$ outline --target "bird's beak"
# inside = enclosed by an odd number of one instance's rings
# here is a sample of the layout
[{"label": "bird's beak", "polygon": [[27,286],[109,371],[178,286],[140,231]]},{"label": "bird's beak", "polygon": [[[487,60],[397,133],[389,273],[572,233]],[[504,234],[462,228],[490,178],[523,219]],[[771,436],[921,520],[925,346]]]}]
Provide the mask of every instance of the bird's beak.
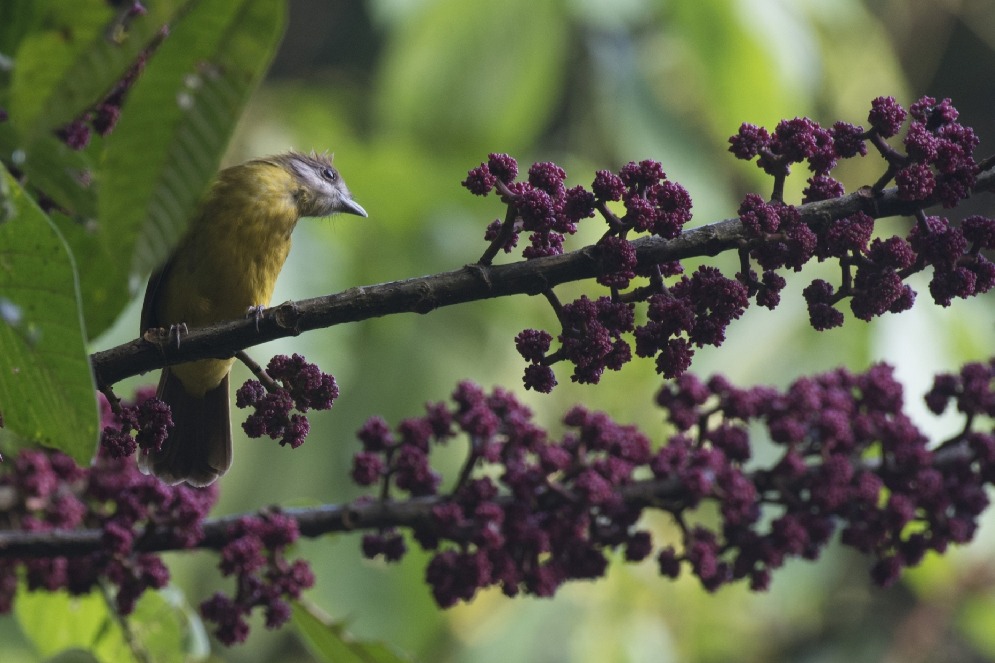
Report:
[{"label": "bird's beak", "polygon": [[344,213],[352,214],[363,217],[368,217],[368,214],[362,206],[350,198],[346,198],[341,201],[340,211]]}]

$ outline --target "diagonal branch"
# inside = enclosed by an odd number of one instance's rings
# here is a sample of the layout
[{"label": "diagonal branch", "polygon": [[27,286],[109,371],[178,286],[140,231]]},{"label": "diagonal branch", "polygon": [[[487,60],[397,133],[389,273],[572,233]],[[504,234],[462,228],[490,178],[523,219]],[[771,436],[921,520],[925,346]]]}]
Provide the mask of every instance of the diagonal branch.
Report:
[{"label": "diagonal branch", "polygon": [[[594,278],[602,271],[592,246],[561,255],[501,265],[472,264],[449,272],[368,286],[353,287],[340,293],[278,305],[265,311],[260,318],[230,321],[188,332],[179,349],[138,339],[90,356],[98,388],[110,386],[122,379],[173,364],[204,358],[227,358],[248,347],[311,330],[400,313],[427,313],[441,307],[515,294],[535,295],[562,283]],[[738,218],[728,219],[688,230],[672,241],[648,236],[634,241],[640,267],[694,257],[713,256],[736,248],[747,237]],[[861,211],[875,218],[908,215],[937,204],[937,200],[909,201],[900,199],[894,187],[876,196],[866,187],[840,198],[806,204],[797,208],[804,222],[817,226]],[[995,191],[995,165],[978,175],[974,192]]]}]

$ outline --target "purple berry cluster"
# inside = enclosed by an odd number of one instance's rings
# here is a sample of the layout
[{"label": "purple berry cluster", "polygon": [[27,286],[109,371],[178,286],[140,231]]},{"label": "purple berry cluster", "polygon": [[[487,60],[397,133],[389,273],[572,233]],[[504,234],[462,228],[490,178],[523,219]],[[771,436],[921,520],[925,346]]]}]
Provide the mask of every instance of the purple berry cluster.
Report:
[{"label": "purple berry cluster", "polygon": [[[815,559],[838,532],[840,541],[875,559],[870,576],[881,586],[895,582],[903,568],[918,564],[926,553],[971,540],[988,500],[985,487],[995,481],[995,432],[974,430],[975,415],[995,416],[995,362],[967,365],[959,375],[941,375],[925,400],[936,413],[955,402],[968,421],[962,433],[934,448],[903,412],[903,392],[890,367],[880,363],[860,375],[841,369],[797,381],[783,391],[765,387],[737,388],[720,375],[703,382],[687,373],[662,388],[656,399],[673,428],[665,444],[656,449],[638,429],[613,422],[607,415],[576,406],[562,419],[567,431],[558,440],[532,422],[530,411],[501,388],[489,393],[466,381],[454,391],[452,405],[430,404],[424,417],[404,420],[393,433],[382,419],[372,418],[358,433],[364,449],[354,457],[353,479],[362,486],[381,485],[381,498],[399,489],[413,496],[437,495],[428,518],[413,527],[413,539],[433,554],[425,574],[438,605],[446,607],[472,599],[478,590],[496,585],[507,595],[551,596],[565,581],[603,576],[612,550],[633,563],[653,556],[662,576],[674,578],[686,569],[711,591],[734,581],[746,580],[754,591],[768,588],[772,572],[793,557]],[[447,444],[457,433],[470,441],[466,463],[450,492],[439,494],[440,477],[427,465],[430,444]],[[364,555],[398,561],[407,551],[402,535],[393,528],[363,537]],[[668,512],[678,528],[678,540],[658,542],[640,518],[651,507]],[[773,462],[758,466],[752,452],[759,428],[776,451]],[[717,517],[698,508],[713,503]]]},{"label": "purple berry cluster", "polygon": [[[950,451],[931,449],[926,438],[902,412],[903,394],[888,365],[879,364],[860,375],[841,369],[795,382],[783,393],[767,388],[737,389],[719,376],[704,383],[687,374],[661,390],[657,399],[678,431],[653,459],[653,473],[660,478],[677,478],[689,494],[688,508],[703,499],[717,500],[722,519],[721,528],[711,529],[677,518],[683,533],[682,552],[668,546],[657,555],[662,574],[675,576],[683,560],[706,588],[713,589],[732,580],[747,579],[754,590],[768,587],[771,572],[791,556],[814,559],[837,529],[842,543],[875,558],[871,576],[880,585],[892,584],[904,567],[917,565],[929,550],[944,552],[949,544],[969,541],[977,526],[977,519],[988,503],[984,484],[991,483],[994,457],[977,451],[995,444],[993,433],[967,432],[944,444]],[[749,423],[762,423],[781,456],[769,467],[744,473],[743,464],[750,460]],[[991,400],[993,396],[990,374],[987,382],[975,381],[972,397]]]},{"label": "purple berry cluster", "polygon": [[650,295],[648,299],[647,324],[635,328],[636,354],[641,357],[656,357],[657,371],[667,378],[679,376],[689,368],[694,352],[692,345],[699,347],[707,345],[717,346],[724,342],[726,327],[735,319],[740,317],[748,304],[747,289],[737,281],[724,277],[718,268],[702,266],[689,277],[683,275],[678,282],[662,293]]},{"label": "purple berry cluster", "polygon": [[[277,355],[270,360],[266,372],[271,381],[271,389],[258,380],[247,380],[236,392],[236,405],[240,408],[253,408],[253,414],[249,415],[242,426],[248,437],[257,438],[267,435],[272,439],[279,439],[280,446],[289,445],[295,449],[303,444],[311,428],[305,414],[309,409],[322,410],[330,409],[340,392],[333,376],[323,372],[315,365],[307,362],[303,356],[295,354],[291,357]],[[289,414],[294,408],[302,414]]]},{"label": "purple berry cluster", "polygon": [[[508,210],[504,220],[491,223],[484,238],[491,242],[480,263],[487,265],[499,250],[512,251],[522,230],[532,231],[526,259],[561,253],[564,235],[573,233],[579,220],[600,214],[608,229],[588,251],[599,263],[598,282],[609,289],[609,295],[561,305],[550,287],[543,292],[558,316],[559,336],[536,329],[526,329],[516,337],[516,347],[527,363],[523,380],[526,388],[548,393],[557,383],[552,365],[564,360],[573,366],[572,381],[597,384],[606,369],[618,370],[635,355],[655,359],[658,372],[669,379],[683,374],[691,364],[695,348],[721,345],[730,322],[740,317],[752,300],[770,310],[779,305],[786,280],[780,270],[800,271],[811,259],[839,261],[841,276],[838,286],[817,278],[803,290],[813,328],[823,330],[843,325],[844,315],[836,306],[847,298],[853,315],[862,321],[911,308],[917,293],[904,281],[911,275],[931,267],[930,293],[936,303],[947,307],[952,300],[988,292],[995,284],[995,264],[981,252],[995,248],[995,219],[975,215],[960,223],[915,211],[915,225],[904,235],[874,237],[875,219],[863,210],[838,219],[814,222],[803,219],[800,209],[783,201],[784,182],[794,164],[806,164],[811,174],[802,204],[843,197],[844,186],[830,174],[841,160],[867,155],[869,142],[886,162],[886,171],[869,191],[873,197],[894,181],[898,198],[926,205],[938,201],[951,208],[971,193],[979,170],[972,153],[979,143],[972,129],[957,123],[958,113],[948,99],[920,98],[907,111],[890,96],[872,101],[868,129],[840,121],[826,129],[807,117],[783,121],[772,131],[746,123],[729,139],[731,152],[740,159],[752,160],[775,180],[771,200],[748,193],[738,211],[743,236],[738,245],[740,269],[732,280],[713,267],[701,267],[688,277],[680,263],[641,265],[632,236],[643,232],[664,239],[678,238],[691,217],[691,199],[684,187],[667,179],[660,163],[650,160],[628,163],[617,173],[598,170],[589,192],[582,187],[564,188],[565,172],[553,163],[537,163],[530,168],[528,182],[517,182],[518,164],[506,154],[491,154],[488,161],[471,170],[462,185],[478,196],[497,190]],[[897,136],[910,117],[901,152],[886,141]],[[646,305],[646,324],[636,324],[640,302]],[[648,284],[630,288],[636,278],[648,279]],[[621,216],[608,206],[621,203]]]},{"label": "purple berry cluster", "polygon": [[[56,451],[22,450],[0,475],[0,490],[11,494],[11,505],[0,516],[3,528],[43,533],[96,528],[103,532],[101,550],[71,557],[0,558],[0,613],[10,612],[22,574],[29,590],[68,590],[71,594],[87,594],[103,579],[117,587],[116,606],[123,616],[131,613],[144,590],[164,588],[169,579],[169,571],[158,555],[137,551],[144,534],[168,537],[156,544],[178,549],[195,547],[204,540],[203,521],[218,498],[217,484],[199,489],[183,485],[170,486],[140,472],[128,458],[138,447],[151,448],[161,443],[169,423],[169,410],[147,390],[140,391],[134,404],[122,404],[114,412],[106,399],[102,399],[103,443],[93,467],[80,469],[68,456]],[[219,592],[201,604],[201,616],[217,625],[216,635],[226,646],[244,641],[250,631],[246,619],[257,606],[263,610],[267,628],[278,628],[290,618],[288,599],[295,599],[315,582],[307,562],[286,560],[285,551],[300,536],[296,520],[275,511],[241,518],[228,527],[220,553],[221,575],[235,577],[236,589],[232,598]],[[334,397],[326,378],[297,356],[276,358],[270,368],[301,406],[326,407]]]},{"label": "purple berry cluster", "polygon": [[112,412],[110,404],[105,398],[100,399],[103,410],[103,420],[112,422],[103,427],[100,442],[103,453],[112,458],[124,458],[130,456],[140,449],[144,452],[160,450],[173,424],[170,407],[155,396],[154,389],[142,389],[137,392],[135,405],[118,404],[117,412]]},{"label": "purple berry cluster", "polygon": [[[870,191],[878,194],[893,179],[901,199],[926,202],[935,199],[950,208],[969,195],[979,169],[972,156],[978,141],[972,130],[957,123],[958,113],[948,99],[921,98],[906,111],[892,97],[875,98],[868,116],[870,129],[838,122],[829,130],[806,118],[782,122],[771,136],[766,130],[745,123],[731,140],[730,151],[743,160],[757,158],[758,165],[775,177],[775,200],[768,204],[755,194],[749,194],[740,209],[740,217],[750,238],[749,247],[740,252],[744,262],[750,257],[764,269],[764,279],[779,278],[770,270],[784,266],[797,270],[812,257],[839,260],[842,284],[837,288],[823,279],[814,280],[804,291],[812,326],[820,331],[843,325],[844,315],[834,306],[848,297],[854,317],[864,320],[909,309],[917,294],[903,281],[912,274],[933,267],[930,292],[935,302],[946,307],[953,300],[987,292],[995,285],[995,265],[979,251],[992,247],[995,220],[975,215],[958,227],[947,219],[916,212],[916,224],[906,236],[872,238],[874,219],[862,211],[828,223],[814,232],[806,226],[780,226],[776,219],[787,211],[791,217],[794,209],[778,200],[791,164],[806,161],[814,176],[809,179],[803,203],[842,197],[843,186],[828,174],[840,159],[866,155],[866,141],[870,141],[887,163],[887,170]],[[762,282],[751,273],[744,279],[759,303],[774,307]],[[912,118],[904,139],[904,155],[885,141],[897,135],[910,114]]]},{"label": "purple berry cluster", "polygon": [[236,591],[233,598],[218,592],[200,605],[201,616],[217,625],[216,635],[221,642],[228,646],[245,641],[249,632],[249,625],[246,619],[255,607],[263,608],[266,628],[275,629],[286,623],[292,614],[288,599],[298,599],[303,590],[314,585],[314,577],[308,564],[303,560],[288,561],[284,555],[286,550],[299,536],[297,521],[276,511],[261,516],[247,516],[239,519],[229,527],[226,542],[220,553],[219,568],[223,576],[233,576],[236,581]]},{"label": "purple berry cluster", "polygon": [[[609,227],[593,249],[600,266],[598,282],[611,289],[612,296],[591,300],[585,296],[561,306],[550,289],[545,294],[554,304],[561,327],[559,350],[550,353],[552,335],[529,328],[516,337],[516,347],[529,364],[524,373],[525,387],[547,393],[557,384],[551,365],[564,359],[574,365],[572,381],[597,384],[606,369],[618,370],[632,358],[632,348],[624,336],[642,332],[644,341],[635,350],[647,357],[660,353],[659,363],[675,374],[685,369],[693,352],[684,334],[700,345],[722,337],[722,330],[706,331],[705,327],[724,327],[718,320],[740,316],[742,310],[733,304],[715,310],[708,304],[697,307],[705,319],[700,320],[688,306],[690,321],[668,333],[657,324],[637,329],[634,322],[634,306],[619,295],[638,276],[650,277],[666,297],[687,304],[682,292],[716,287],[716,294],[729,284],[713,282],[713,272],[700,272],[667,293],[661,278],[681,273],[679,264],[658,265],[638,271],[636,249],[630,237],[642,233],[673,240],[691,217],[692,199],[682,186],[667,179],[660,163],[652,160],[628,163],[617,172],[598,171],[589,191],[581,186],[565,189],[565,172],[553,163],[536,163],[530,168],[528,182],[516,182],[518,163],[506,154],[491,154],[487,162],[470,171],[463,185],[474,194],[486,195],[496,187],[508,209],[505,220],[493,222],[484,237],[492,243],[480,262],[487,264],[498,250],[512,251],[522,230],[534,231],[523,254],[527,259],[562,253],[563,235],[574,233],[578,222],[599,213]],[[608,208],[609,204],[622,202],[625,212],[620,216]]]},{"label": "purple berry cluster", "polygon": [[[685,223],[690,220],[692,203],[688,192],[680,185],[667,179],[660,163],[650,160],[628,163],[617,174],[606,170],[597,172],[590,191],[581,186],[565,188],[566,173],[560,166],[549,162],[536,163],[529,169],[527,182],[517,182],[518,163],[507,154],[490,154],[488,161],[469,171],[467,177],[462,183],[471,193],[484,196],[496,189],[509,210],[504,221],[497,220],[488,227],[485,238],[491,245],[481,262],[487,264],[499,249],[509,253],[517,244],[519,234],[524,231],[530,232],[530,244],[522,254],[527,259],[562,254],[564,235],[574,234],[580,221],[601,212],[610,227],[598,245],[598,254],[605,267],[598,281],[612,287],[625,288],[636,275],[635,249],[626,238],[633,233],[646,233],[670,239],[676,237]],[[624,204],[626,212],[621,218],[607,208],[607,203],[619,201]]]},{"label": "purple berry cluster", "polygon": [[893,175],[901,197],[907,200],[925,200],[935,196],[946,207],[953,207],[970,195],[978,169],[973,157],[974,150],[980,142],[971,128],[960,125],[957,121],[959,114],[948,99],[937,102],[935,98],[925,96],[911,105],[908,112],[912,118],[904,139],[905,155],[893,149],[882,140],[897,134],[906,116],[905,110],[891,97],[874,99],[868,120],[872,127],[870,136],[875,145],[891,165],[888,175]]},{"label": "purple berry cluster", "polygon": [[[692,275],[682,275],[669,288],[663,285],[662,276],[675,276],[680,273],[680,264],[655,266],[657,288],[643,290],[638,294],[646,303],[646,324],[635,324],[635,304],[615,293],[591,301],[585,294],[571,303],[556,307],[561,329],[558,339],[560,347],[551,353],[552,336],[543,330],[526,329],[516,337],[516,347],[523,358],[530,362],[525,370],[524,383],[526,388],[548,394],[557,383],[551,365],[563,359],[575,366],[571,379],[580,383],[597,384],[606,369],[618,370],[633,357],[628,337],[635,341],[635,356],[656,358],[657,371],[666,377],[676,377],[689,368],[696,347],[722,344],[727,326],[742,315],[749,303],[750,290],[739,281],[727,278],[716,267],[700,266]],[[766,275],[761,287],[775,296],[784,284],[778,275]]]},{"label": "purple berry cluster", "polygon": [[[0,614],[11,611],[19,576],[25,579],[29,590],[66,590],[72,594],[85,594],[94,589],[102,579],[116,586],[116,607],[122,615],[130,614],[144,590],[162,588],[169,580],[169,571],[157,554],[137,552],[135,547],[145,533],[152,530],[167,533],[176,549],[192,547],[202,538],[201,522],[217,499],[217,488],[195,489],[185,486],[168,486],[153,477],[142,474],[129,458],[111,452],[121,448],[104,446],[91,468],[82,468],[61,452],[30,449],[23,450],[9,462],[0,466],[0,488],[11,496],[11,504],[0,516],[4,528],[34,532],[55,532],[97,527],[103,534],[103,547],[98,551],[72,557],[0,558]],[[133,428],[133,422],[125,423],[113,415],[105,400],[103,412],[105,431]],[[144,401],[124,408],[126,417],[131,418],[136,410],[142,412]]]},{"label": "purple berry cluster", "polygon": [[[893,179],[898,187],[899,196],[906,200],[925,201],[935,196],[945,206],[952,207],[970,194],[978,169],[972,154],[979,142],[973,130],[957,123],[959,114],[948,98],[938,102],[934,98],[926,96],[913,103],[908,112],[892,97],[878,97],[872,101],[868,117],[869,129],[838,121],[828,130],[809,118],[797,118],[780,122],[772,134],[762,127],[744,123],[736,134],[729,139],[731,153],[743,160],[757,159],[757,165],[775,178],[775,198],[780,199],[783,182],[793,164],[805,162],[815,177],[809,182],[817,189],[823,188],[830,172],[840,160],[868,154],[866,142],[870,141],[888,164],[887,172],[873,187],[878,193]],[[897,135],[910,114],[912,118],[903,141],[905,153],[899,151],[885,141]],[[829,198],[823,193],[814,199]]]},{"label": "purple berry cluster", "polygon": [[[371,419],[358,433],[364,449],[355,456],[353,478],[362,485],[380,484],[415,495],[438,495],[439,478],[427,465],[428,445],[448,442],[458,432],[467,436],[471,445],[463,473],[451,493],[434,505],[429,522],[415,529],[414,537],[424,549],[436,551],[425,574],[438,604],[445,607],[471,599],[477,589],[497,584],[508,597],[523,593],[550,597],[561,583],[572,578],[595,578],[604,574],[607,563],[604,548],[625,546],[633,558],[645,557],[647,533],[632,529],[640,510],[622,501],[616,488],[632,482],[635,469],[650,460],[649,440],[633,428],[617,425],[605,416],[576,407],[564,420],[575,431],[559,442],[549,440],[546,432],[531,422],[532,413],[509,393],[498,388],[489,395],[473,383],[463,382],[454,391],[452,408],[440,403],[428,406],[426,417],[402,421],[395,436],[380,419]],[[407,551],[396,529],[364,536],[363,549],[367,556],[381,555],[394,562]],[[401,458],[410,455],[420,459],[415,470]],[[488,467],[501,470],[496,475],[486,471]]]},{"label": "purple berry cluster", "polygon": [[595,200],[592,194],[580,187],[566,188],[564,182],[566,175],[562,168],[551,162],[536,163],[529,169],[527,182],[517,182],[518,168],[517,161],[505,154],[491,154],[487,162],[470,171],[463,184],[471,193],[484,196],[496,188],[508,207],[508,214],[505,222],[497,221],[488,226],[485,237],[491,244],[486,262],[499,250],[510,252],[517,244],[521,232],[529,232],[529,246],[524,249],[523,256],[528,259],[562,254],[564,235],[575,233],[579,222],[583,219],[593,216]]},{"label": "purple berry cluster", "polygon": [[958,411],[969,418],[969,426],[975,417],[980,416],[995,418],[995,395],[991,388],[992,381],[995,380],[995,359],[987,363],[972,362],[963,366],[958,374],[945,373],[936,376],[932,387],[925,397],[926,406],[934,413],[940,415],[953,403]]}]

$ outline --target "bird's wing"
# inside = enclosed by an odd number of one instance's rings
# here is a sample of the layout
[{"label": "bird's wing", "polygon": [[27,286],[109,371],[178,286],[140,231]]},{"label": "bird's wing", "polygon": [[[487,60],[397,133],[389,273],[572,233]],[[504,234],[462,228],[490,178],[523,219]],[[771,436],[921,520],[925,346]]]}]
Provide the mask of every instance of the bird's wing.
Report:
[{"label": "bird's wing", "polygon": [[163,326],[163,321],[158,319],[156,311],[160,290],[168,278],[173,262],[171,258],[151,274],[146,288],[140,320],[140,334],[151,328],[158,328]]}]

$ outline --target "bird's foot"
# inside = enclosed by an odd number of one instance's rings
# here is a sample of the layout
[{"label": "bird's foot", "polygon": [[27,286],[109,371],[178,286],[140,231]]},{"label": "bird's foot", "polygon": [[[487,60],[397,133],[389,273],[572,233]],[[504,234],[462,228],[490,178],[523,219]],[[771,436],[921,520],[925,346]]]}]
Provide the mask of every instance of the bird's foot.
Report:
[{"label": "bird's foot", "polygon": [[253,318],[255,322],[255,326],[257,333],[259,330],[259,325],[260,321],[263,317],[266,307],[262,305],[256,306],[249,306],[246,312],[246,318]]},{"label": "bird's foot", "polygon": [[181,342],[181,337],[189,333],[189,332],[186,322],[170,325],[167,335],[167,339],[171,345],[174,341],[177,349],[179,349]]},{"label": "bird's foot", "polygon": [[148,342],[163,347],[174,343],[179,349],[182,336],[188,334],[188,328],[185,322],[171,325],[168,329],[161,327],[148,329],[143,333],[142,338]]}]

